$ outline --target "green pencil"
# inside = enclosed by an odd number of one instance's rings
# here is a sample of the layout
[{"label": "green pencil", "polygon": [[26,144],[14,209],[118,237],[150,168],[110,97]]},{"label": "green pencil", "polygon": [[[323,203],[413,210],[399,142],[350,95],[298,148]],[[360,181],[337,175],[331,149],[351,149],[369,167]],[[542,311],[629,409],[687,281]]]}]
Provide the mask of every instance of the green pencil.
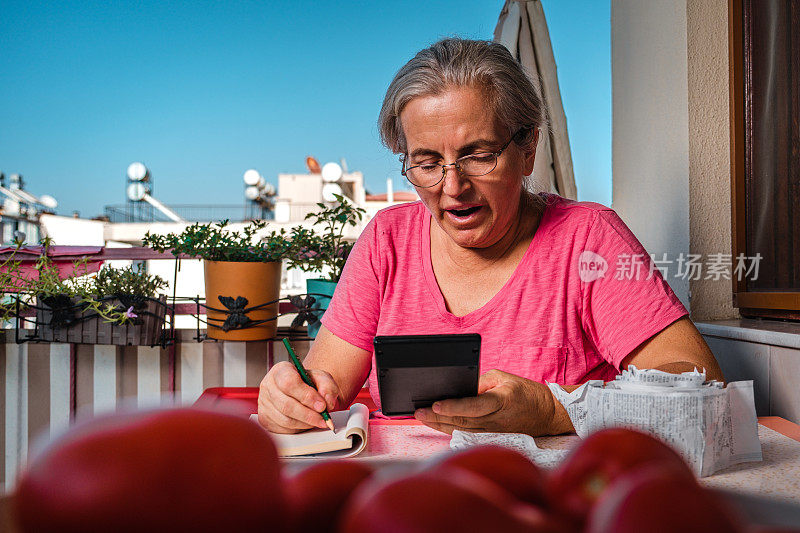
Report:
[{"label": "green pencil", "polygon": [[[283,342],[291,358],[293,363],[304,382],[308,385],[316,389],[316,385],[311,379],[286,338],[284,338]],[[335,428],[332,420],[326,408],[321,414],[327,426],[330,430],[335,431]]]}]

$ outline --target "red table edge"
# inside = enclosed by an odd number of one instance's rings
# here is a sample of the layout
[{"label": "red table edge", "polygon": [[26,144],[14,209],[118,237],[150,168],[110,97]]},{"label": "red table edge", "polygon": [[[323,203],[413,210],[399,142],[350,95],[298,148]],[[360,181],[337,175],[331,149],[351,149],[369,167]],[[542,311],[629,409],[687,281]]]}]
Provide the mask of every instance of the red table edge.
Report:
[{"label": "red table edge", "polygon": [[775,416],[764,416],[762,417],[758,417],[758,423],[800,443],[800,425],[794,423],[783,418]]},{"label": "red table edge", "polygon": [[[223,399],[242,400],[254,405],[258,396],[258,387],[215,387],[206,389],[195,403],[199,405],[211,405]],[[800,443],[800,425],[794,423],[783,418],[775,416],[764,416],[758,418],[758,423]],[[422,423],[412,418],[388,419],[380,419],[372,418],[369,423],[379,425],[417,425]],[[371,411],[376,408],[369,394],[368,389],[364,388],[357,395],[355,402],[364,403]]]}]

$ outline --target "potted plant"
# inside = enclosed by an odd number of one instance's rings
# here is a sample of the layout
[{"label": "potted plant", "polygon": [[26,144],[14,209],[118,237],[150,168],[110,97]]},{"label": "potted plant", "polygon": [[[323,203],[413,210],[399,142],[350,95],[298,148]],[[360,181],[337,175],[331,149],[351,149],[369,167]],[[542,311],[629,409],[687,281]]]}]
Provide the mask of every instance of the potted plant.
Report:
[{"label": "potted plant", "polygon": [[75,263],[72,275],[66,279],[61,279],[62,274],[44,254],[37,262],[38,279],[29,280],[25,290],[36,297],[36,337],[40,340],[55,342],[69,342],[93,344],[138,345],[154,345],[160,342],[166,311],[166,296],[158,295],[158,291],[166,286],[166,282],[159,277],[138,271],[129,266],[123,269],[103,268],[96,274],[89,274],[84,262]]},{"label": "potted plant", "polygon": [[282,259],[290,254],[291,243],[286,237],[285,231],[270,233],[257,242],[257,235],[267,224],[262,221],[253,221],[238,232],[228,231],[229,222],[226,220],[218,223],[197,223],[187,227],[179,234],[155,235],[148,232],[143,239],[144,244],[157,251],[170,251],[174,254],[203,259],[204,265],[208,336],[220,340],[265,340],[276,336]]},{"label": "potted plant", "polygon": [[356,206],[342,196],[335,195],[336,202],[331,205],[317,203],[319,210],[306,215],[305,219],[313,221],[314,227],[321,226],[323,231],[319,232],[298,226],[292,229],[291,233],[293,253],[289,260],[289,267],[298,268],[305,272],[319,273],[322,277],[309,279],[306,283],[307,295],[314,299],[311,314],[315,319],[308,324],[308,336],[314,339],[321,325],[320,320],[332,297],[354,243],[344,239],[343,234],[346,225],[355,226],[362,220],[365,210]]}]

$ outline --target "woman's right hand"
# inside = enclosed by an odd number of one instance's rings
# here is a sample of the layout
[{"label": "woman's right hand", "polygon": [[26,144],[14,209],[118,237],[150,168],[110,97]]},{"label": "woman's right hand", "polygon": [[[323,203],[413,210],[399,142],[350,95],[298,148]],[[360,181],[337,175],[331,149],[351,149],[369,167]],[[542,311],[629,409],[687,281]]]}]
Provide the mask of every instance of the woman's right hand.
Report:
[{"label": "woman's right hand", "polygon": [[315,369],[307,369],[308,374],[317,386],[317,390],[304,383],[299,373],[292,363],[284,361],[273,365],[260,384],[258,400],[258,422],[268,430],[275,433],[295,433],[314,427],[323,429],[327,428],[321,414],[323,410],[334,411],[337,406],[337,401],[340,396],[340,389],[329,373]]}]

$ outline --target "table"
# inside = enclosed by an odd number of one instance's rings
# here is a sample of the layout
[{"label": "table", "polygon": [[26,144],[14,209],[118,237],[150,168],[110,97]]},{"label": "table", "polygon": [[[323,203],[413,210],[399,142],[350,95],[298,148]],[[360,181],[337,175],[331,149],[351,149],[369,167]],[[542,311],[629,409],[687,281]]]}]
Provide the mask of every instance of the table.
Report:
[{"label": "table", "polygon": [[[800,426],[781,417],[759,417],[758,433],[762,448],[763,461],[735,465],[708,477],[699,479],[701,483],[712,488],[731,491],[742,494],[755,494],[800,506]],[[450,436],[429,428],[413,419],[399,420],[370,419],[370,440],[366,450],[359,455],[361,459],[380,463],[421,461],[449,450]],[[213,405],[216,401],[238,400],[244,402],[255,411],[258,388],[216,388],[207,390],[198,402]],[[535,438],[539,448],[567,449],[575,445],[579,439],[576,435]],[[355,400],[365,404],[371,409],[376,408],[365,388]]]},{"label": "table", "polygon": [[[778,417],[761,417],[759,421],[758,433],[762,447],[763,461],[736,465],[699,480],[702,484],[712,488],[747,494],[751,494],[800,505],[800,426]],[[367,449],[356,458],[380,463],[424,461],[432,457],[449,451],[450,436],[434,430],[412,419],[404,420],[391,420],[371,419],[370,424],[370,435]],[[535,438],[539,448],[569,449],[580,441],[576,434]]]}]

